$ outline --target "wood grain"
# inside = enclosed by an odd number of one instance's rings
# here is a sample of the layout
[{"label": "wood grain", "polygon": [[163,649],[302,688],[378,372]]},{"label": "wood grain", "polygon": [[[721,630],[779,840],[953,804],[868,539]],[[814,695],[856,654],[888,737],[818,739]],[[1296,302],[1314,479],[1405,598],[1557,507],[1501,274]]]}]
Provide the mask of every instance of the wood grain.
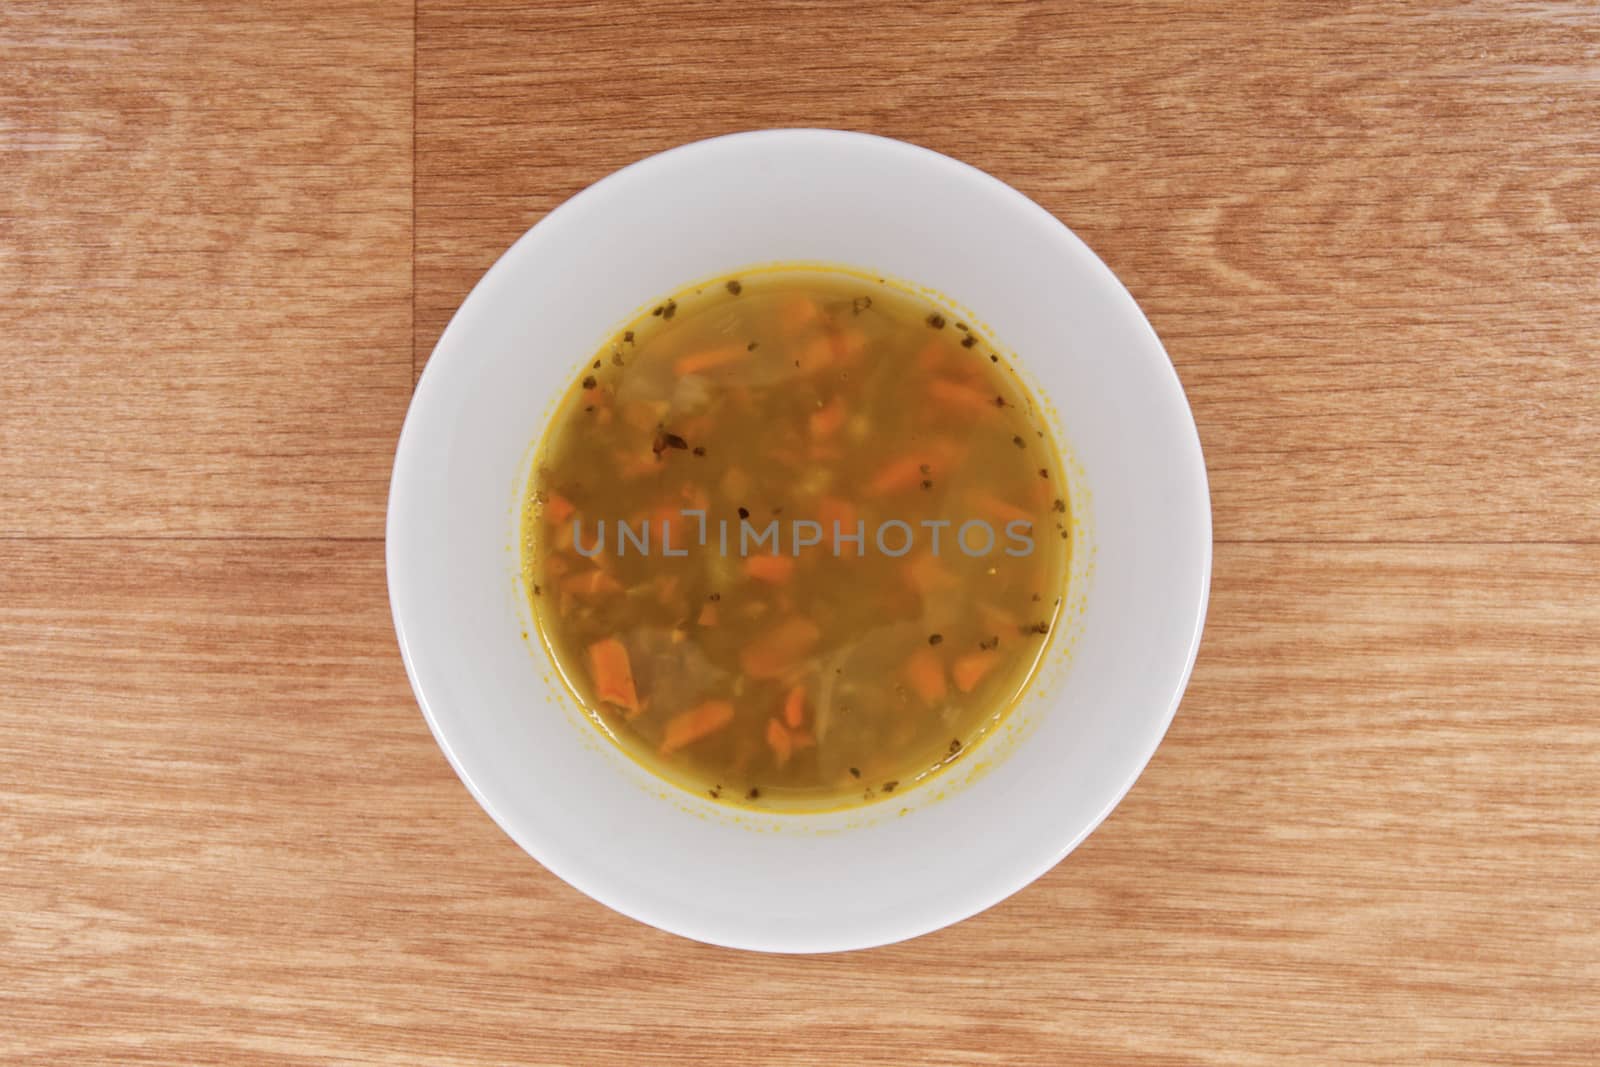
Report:
[{"label": "wood grain", "polygon": [[[0,1059],[4,1063],[1064,1064],[1593,1063],[1600,1061],[1600,401],[1600,20],[1591,4],[1490,2],[1432,6],[917,4],[465,3],[280,3],[0,5]],[[416,368],[474,279],[529,223],[613,168],[682,141],[754,126],[867,128],[952,153],[1009,180],[1073,226],[1126,281],[1167,343],[1193,403],[1211,470],[1218,543],[1208,628],[1188,696],[1166,741],[1127,800],[1083,846],[1036,884],[973,920],[903,945],[858,954],[784,959],[701,947],[620,918],[557,881],[504,838],[454,777],[415,708],[392,636],[380,539],[387,467]]]},{"label": "wood grain", "polygon": [[5,291],[0,320],[0,535],[140,534],[381,536],[388,470],[409,387],[411,9],[374,3],[139,5],[108,0],[62,5],[19,0],[0,7],[0,271]]},{"label": "wood grain", "polygon": [[0,891],[0,1058],[13,1062],[363,1062],[627,1064],[845,1062],[883,1064],[1593,1062],[1600,977],[1600,894],[1594,883],[1600,688],[1600,546],[1220,546],[1208,638],[1184,709],[1144,778],[1103,828],[1054,872],[990,913],[891,949],[796,960],[690,944],[616,916],[555,880],[505,839],[456,782],[413,706],[388,627],[378,545],[167,541],[25,544],[0,576],[1,836],[8,844]]}]

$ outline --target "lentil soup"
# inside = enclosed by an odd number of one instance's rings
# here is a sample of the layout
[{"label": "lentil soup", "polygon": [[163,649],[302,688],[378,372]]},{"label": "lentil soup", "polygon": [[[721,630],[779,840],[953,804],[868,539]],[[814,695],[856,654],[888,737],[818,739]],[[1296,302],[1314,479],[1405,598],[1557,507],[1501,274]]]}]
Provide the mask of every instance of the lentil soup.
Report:
[{"label": "lentil soup", "polygon": [[522,517],[522,572],[541,639],[592,721],[639,763],[681,787],[727,803],[776,810],[813,811],[858,805],[902,793],[968,753],[1001,720],[1024,690],[1056,622],[1067,582],[1070,527],[1064,470],[1043,422],[1005,359],[976,329],[922,294],[853,272],[794,267],[724,277],[663,300],[601,346],[562,401],[539,452]]}]

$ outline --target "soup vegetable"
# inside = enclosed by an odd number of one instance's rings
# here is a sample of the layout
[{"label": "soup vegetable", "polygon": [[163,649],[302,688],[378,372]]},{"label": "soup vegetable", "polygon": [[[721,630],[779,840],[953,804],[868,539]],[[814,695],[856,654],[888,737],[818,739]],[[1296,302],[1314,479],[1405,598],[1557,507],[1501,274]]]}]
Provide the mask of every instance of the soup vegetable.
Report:
[{"label": "soup vegetable", "polygon": [[971,750],[1016,701],[1037,664],[1062,604],[1070,543],[1066,484],[1056,451],[1012,370],[974,328],[918,294],[851,272],[770,269],[718,280],[665,300],[618,334],[591,359],[561,405],[541,449],[523,515],[523,568],[538,633],[594,723],[640,763],[678,785],[728,803],[780,810],[826,810],[901,794]]}]

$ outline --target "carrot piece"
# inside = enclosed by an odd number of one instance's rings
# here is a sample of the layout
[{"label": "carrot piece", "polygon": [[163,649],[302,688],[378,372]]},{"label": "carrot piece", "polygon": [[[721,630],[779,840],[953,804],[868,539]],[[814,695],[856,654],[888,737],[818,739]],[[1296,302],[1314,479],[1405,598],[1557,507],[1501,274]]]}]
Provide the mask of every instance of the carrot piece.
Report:
[{"label": "carrot piece", "polygon": [[558,493],[551,492],[546,494],[543,506],[543,513],[555,525],[560,525],[566,522],[575,512],[576,508],[567,498]]},{"label": "carrot piece", "polygon": [[762,680],[777,678],[797,664],[820,642],[821,632],[815,623],[805,617],[794,617],[786,620],[756,638],[741,651],[740,662],[744,673],[753,679]]},{"label": "carrot piece", "polygon": [[811,372],[829,367],[835,362],[835,349],[830,339],[826,336],[819,335],[802,345],[796,354],[799,369],[805,372]]},{"label": "carrot piece", "polygon": [[662,469],[659,458],[649,453],[630,450],[619,450],[616,454],[616,461],[618,472],[623,478],[631,480],[657,473]]},{"label": "carrot piece", "polygon": [[999,660],[999,653],[992,651],[979,651],[962,655],[955,660],[952,670],[952,675],[958,689],[964,693],[970,693],[996,665]]},{"label": "carrot piece", "polygon": [[566,577],[562,584],[563,590],[576,594],[586,596],[615,593],[622,591],[623,586],[616,578],[601,568],[595,568],[590,570]]},{"label": "carrot piece", "polygon": [[796,564],[792,557],[776,555],[755,555],[747,558],[744,565],[745,573],[754,579],[776,585],[785,584],[792,579]]},{"label": "carrot piece", "polygon": [[734,717],[734,707],[730,701],[713,699],[705,702],[668,720],[664,727],[663,736],[659,751],[663,754],[669,754],[700,740],[724,728],[731,723]]},{"label": "carrot piece", "polygon": [[812,299],[803,295],[797,294],[784,301],[779,310],[780,324],[786,332],[793,333],[801,330],[819,317],[820,309]]},{"label": "carrot piece", "polygon": [[925,595],[937,593],[953,588],[959,584],[959,580],[948,571],[943,562],[942,557],[934,555],[930,550],[923,550],[906,561],[904,572],[907,583],[915,592]]},{"label": "carrot piece", "polygon": [[1018,521],[1035,524],[1035,515],[992,494],[980,493],[974,496],[975,505],[988,517],[1003,525],[1013,521]]},{"label": "carrot piece", "polygon": [[766,732],[766,740],[777,758],[777,763],[780,768],[786,764],[792,753],[792,740],[784,726],[777,718],[773,718],[768,721]]},{"label": "carrot piece", "polygon": [[1020,623],[1015,615],[996,605],[981,601],[974,608],[991,636],[1010,635],[1017,633],[1020,629]]},{"label": "carrot piece", "polygon": [[615,704],[627,711],[630,718],[642,709],[637,696],[628,653],[624,645],[614,637],[594,642],[587,649],[589,665],[596,696],[599,700]]},{"label": "carrot piece", "polygon": [[963,384],[983,391],[989,404],[993,407],[993,396],[987,393],[988,386],[983,379],[983,371],[979,360],[969,353],[965,356],[957,354],[947,372],[951,379],[958,384]]},{"label": "carrot piece", "polygon": [[971,387],[944,379],[934,379],[927,384],[928,397],[942,407],[954,412],[975,417],[992,415],[997,409],[992,398]]},{"label": "carrot piece", "polygon": [[881,494],[900,492],[917,487],[926,476],[922,471],[922,467],[929,464],[925,457],[915,455],[899,457],[889,462],[870,480],[867,487],[870,492]]},{"label": "carrot piece", "polygon": [[918,353],[916,360],[920,370],[926,374],[934,374],[943,368],[952,352],[951,348],[945,343],[936,339],[928,341]]},{"label": "carrot piece", "polygon": [[830,335],[830,343],[835,357],[844,362],[851,362],[866,350],[866,336],[861,330],[853,329],[836,331]]},{"label": "carrot piece", "polygon": [[791,728],[798,728],[803,724],[805,688],[798,685],[790,690],[786,698],[783,711],[784,723]]},{"label": "carrot piece", "polygon": [[810,433],[813,438],[822,438],[831,437],[843,426],[846,416],[845,406],[841,398],[835,397],[822,407],[817,409],[811,413],[808,420]]},{"label": "carrot piece", "polygon": [[716,625],[718,620],[718,611],[716,606],[711,603],[706,603],[702,607],[697,618],[697,624],[703,627],[707,627]]},{"label": "carrot piece", "polygon": [[722,367],[742,360],[747,355],[747,347],[742,344],[734,344],[699,350],[681,357],[675,361],[674,368],[678,376],[690,375]]},{"label": "carrot piece", "polygon": [[924,647],[916,649],[903,666],[903,676],[914,692],[926,703],[931,705],[944,698],[947,692],[947,687],[943,663],[937,654],[929,648]]}]

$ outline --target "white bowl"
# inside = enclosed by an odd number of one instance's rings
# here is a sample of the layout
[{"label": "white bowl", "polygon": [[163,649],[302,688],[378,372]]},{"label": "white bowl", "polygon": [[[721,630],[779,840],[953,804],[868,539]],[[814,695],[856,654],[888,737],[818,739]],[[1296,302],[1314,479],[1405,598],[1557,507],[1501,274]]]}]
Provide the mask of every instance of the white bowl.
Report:
[{"label": "white bowl", "polygon": [[[409,677],[434,735],[474,797],[519,845],[575,888],[630,917],[694,939],[754,950],[817,952],[868,947],[927,933],[993,905],[1059,863],[1122,799],[1158,745],[1177,707],[1197,650],[1210,582],[1210,504],[1199,440],[1179,382],[1153,330],[1120,282],[1070,230],[1012,188],[955,160],[898,141],[828,130],[778,130],[729,136],[681,147],[628,166],[574,197],[525,234],[478,283],[443,334],[417,387],[398,447],[388,512],[387,563],[392,608]],[[822,816],[738,812],[662,783],[615,749],[580,714],[536,642],[517,577],[516,520],[534,445],[557,398],[597,346],[638,308],[699,279],[771,261],[837,262],[931,288],[988,328],[1052,407],[1070,478],[1076,523],[1069,623],[1053,643],[1046,668],[1001,730],[933,783],[871,807]]]}]

